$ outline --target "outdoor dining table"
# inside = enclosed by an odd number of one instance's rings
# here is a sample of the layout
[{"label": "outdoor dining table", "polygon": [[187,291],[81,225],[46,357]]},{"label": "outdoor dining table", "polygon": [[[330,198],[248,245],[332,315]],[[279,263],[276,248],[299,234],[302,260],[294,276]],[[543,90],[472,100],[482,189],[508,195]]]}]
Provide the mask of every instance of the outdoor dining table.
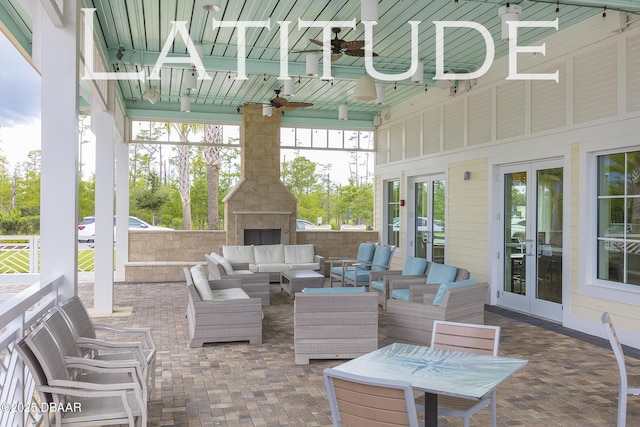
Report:
[{"label": "outdoor dining table", "polygon": [[529,361],[521,359],[488,355],[478,355],[473,353],[433,348],[408,344],[394,343],[339,365],[335,369],[353,374],[386,379],[409,381],[415,390],[425,392],[425,426],[437,426],[437,395],[445,395],[480,400],[489,394],[505,381],[524,367]]}]

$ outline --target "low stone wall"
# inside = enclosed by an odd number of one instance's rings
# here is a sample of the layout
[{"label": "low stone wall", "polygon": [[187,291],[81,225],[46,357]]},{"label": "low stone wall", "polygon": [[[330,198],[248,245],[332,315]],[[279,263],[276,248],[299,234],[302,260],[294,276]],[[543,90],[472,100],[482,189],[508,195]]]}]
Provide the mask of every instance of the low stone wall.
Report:
[{"label": "low stone wall", "polygon": [[[197,231],[131,230],[129,234],[129,262],[125,264],[125,282],[172,282],[184,280],[183,267],[189,267],[198,264],[205,264],[204,254],[220,250],[221,246],[226,245],[226,231]],[[359,244],[366,241],[379,242],[379,235],[377,231],[308,231],[297,232],[296,240],[297,244],[315,244],[316,253],[325,257],[325,275],[328,275],[329,257],[335,256],[342,257],[355,257]]]}]

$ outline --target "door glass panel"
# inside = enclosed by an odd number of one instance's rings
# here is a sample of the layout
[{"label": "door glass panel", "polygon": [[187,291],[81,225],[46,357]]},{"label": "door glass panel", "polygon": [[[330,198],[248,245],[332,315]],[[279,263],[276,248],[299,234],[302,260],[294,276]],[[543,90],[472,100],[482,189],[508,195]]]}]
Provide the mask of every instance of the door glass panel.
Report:
[{"label": "door glass panel", "polygon": [[526,295],[526,270],[527,266],[526,257],[526,219],[526,192],[527,176],[526,172],[515,172],[504,175],[504,244],[504,291]]},{"label": "door glass panel", "polygon": [[562,304],[562,262],[563,198],[563,168],[555,168],[537,171],[537,281],[536,298]]},{"label": "door glass panel", "polygon": [[432,262],[444,264],[444,258],[446,241],[445,236],[445,189],[445,180],[435,180],[433,183],[433,221],[431,225],[433,239],[433,257]]},{"label": "door glass panel", "polygon": [[400,181],[389,181],[387,184],[387,195],[388,199],[387,206],[387,217],[388,221],[387,228],[387,244],[397,246],[399,242],[400,200]]},{"label": "door glass panel", "polygon": [[415,184],[415,199],[416,203],[415,212],[415,256],[418,257],[427,259],[427,247],[430,236],[429,235],[427,225],[428,210],[429,204],[429,196],[428,191],[429,187],[428,182],[419,182]]}]

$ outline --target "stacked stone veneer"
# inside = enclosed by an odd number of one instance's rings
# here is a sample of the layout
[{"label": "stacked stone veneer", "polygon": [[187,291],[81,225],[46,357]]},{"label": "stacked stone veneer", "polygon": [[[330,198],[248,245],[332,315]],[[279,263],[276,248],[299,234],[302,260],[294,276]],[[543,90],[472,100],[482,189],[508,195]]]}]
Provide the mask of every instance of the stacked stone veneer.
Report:
[{"label": "stacked stone veneer", "polygon": [[281,229],[281,244],[296,244],[295,222],[297,214],[297,199],[285,186],[280,179],[280,114],[275,108],[271,116],[262,116],[262,105],[245,104],[243,108],[243,121],[241,129],[241,181],[225,198],[225,230],[227,230],[227,245],[244,245],[244,229]]}]

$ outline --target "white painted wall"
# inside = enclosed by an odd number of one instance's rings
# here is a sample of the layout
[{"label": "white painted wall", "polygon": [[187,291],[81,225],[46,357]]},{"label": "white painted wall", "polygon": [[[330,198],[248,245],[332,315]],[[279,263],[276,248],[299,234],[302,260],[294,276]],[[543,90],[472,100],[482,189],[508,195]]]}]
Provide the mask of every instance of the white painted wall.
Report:
[{"label": "white painted wall", "polygon": [[[604,336],[600,318],[602,311],[610,311],[623,343],[640,348],[640,289],[613,287],[593,281],[594,189],[586,184],[593,178],[593,153],[605,149],[640,150],[640,24],[632,21],[623,33],[609,33],[601,16],[594,17],[545,39],[547,55],[518,55],[519,71],[531,73],[560,72],[560,82],[544,81],[507,81],[508,67],[507,57],[495,61],[490,71],[471,86],[468,92],[463,83],[454,98],[445,90],[436,88],[382,112],[377,134],[376,184],[391,179],[400,179],[404,196],[411,177],[434,173],[447,173],[447,262],[468,268],[476,279],[487,279],[492,285],[491,302],[496,303],[497,275],[499,264],[493,257],[501,243],[496,215],[501,188],[495,178],[499,165],[559,158],[564,162],[565,183],[564,277],[565,281],[563,325],[595,335]],[[383,194],[376,194],[376,218],[383,218]],[[466,169],[472,171],[472,180],[464,182],[461,176]],[[377,185],[376,192],[384,192],[384,185]],[[400,224],[408,224],[406,216]]]}]

